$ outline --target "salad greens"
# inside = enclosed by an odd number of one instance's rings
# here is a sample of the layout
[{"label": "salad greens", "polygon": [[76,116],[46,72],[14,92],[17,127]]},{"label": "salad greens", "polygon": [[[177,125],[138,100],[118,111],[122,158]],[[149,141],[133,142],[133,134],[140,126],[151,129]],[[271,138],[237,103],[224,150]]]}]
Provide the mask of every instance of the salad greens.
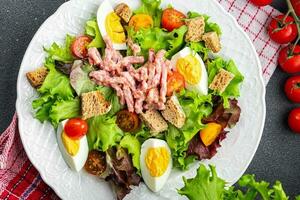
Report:
[{"label": "salad greens", "polygon": [[[264,181],[259,182],[255,180],[255,175],[244,175],[238,182],[239,187],[244,190],[237,189],[233,186],[227,189],[225,185],[225,181],[217,176],[216,170],[214,166],[209,166],[208,170],[202,163],[197,171],[197,175],[193,178],[189,179],[183,178],[184,183],[184,187],[178,190],[179,194],[187,196],[191,200],[254,200],[260,197],[259,199],[268,200],[289,200],[280,182],[276,181],[274,185],[270,188],[270,184]],[[300,196],[296,196],[296,200],[300,200]]]},{"label": "salad greens", "polygon": [[140,157],[141,145],[138,139],[130,134],[126,134],[121,141],[120,144],[121,147],[127,149],[129,154],[131,154],[132,158],[133,165],[139,172],[140,170],[140,160],[139,162]]},{"label": "salad greens", "polygon": [[105,44],[103,40],[98,26],[97,21],[96,19],[92,19],[86,22],[85,31],[86,35],[87,35],[93,38],[92,42],[88,45],[88,48],[93,47],[100,48],[104,48],[105,46]]},{"label": "salad greens", "polygon": [[212,102],[211,95],[203,96],[198,93],[193,91],[184,90],[178,94],[178,98],[179,102],[183,109],[187,117],[186,121],[184,125],[181,129],[176,128],[176,127],[169,124],[169,128],[166,134],[166,140],[172,151],[173,161],[174,159],[174,164],[178,167],[182,169],[187,169],[188,165],[194,161],[193,157],[186,157],[186,152],[188,148],[189,141],[202,129],[205,128],[201,121],[203,117],[207,117],[208,115],[212,113],[212,106],[213,106]]},{"label": "salad greens", "polygon": [[232,73],[234,76],[233,80],[230,83],[224,92],[221,94],[216,93],[216,94],[221,96],[224,102],[224,107],[227,108],[229,107],[229,99],[233,97],[235,98],[239,97],[240,93],[240,84],[243,82],[244,78],[242,74],[240,73],[233,60],[226,61],[219,57],[207,63],[208,73],[208,84],[210,84],[213,80],[215,76],[219,71],[220,69],[224,69]]},{"label": "salad greens", "polygon": [[134,42],[138,43],[140,46],[142,51],[142,55],[146,57],[148,56],[148,51],[151,47],[152,48],[157,52],[159,50],[164,49],[168,52],[167,53],[166,57],[169,58],[179,51],[184,45],[184,36],[187,30],[187,26],[183,26],[177,29],[176,29],[171,32],[164,31],[163,29],[157,27],[145,29],[141,29],[137,32],[133,30],[135,29],[129,28],[128,31],[128,35],[132,38]]},{"label": "salad greens", "polygon": [[160,27],[161,23],[162,9],[160,8],[161,0],[141,0],[142,4],[138,9],[133,12],[136,14],[147,14],[151,16],[152,16],[154,25],[154,27]]},{"label": "salad greens", "polygon": [[44,48],[45,52],[47,52],[50,59],[55,60],[67,63],[71,62],[75,59],[74,58],[71,52],[71,45],[72,43],[75,39],[75,37],[68,35],[67,34],[65,41],[65,46],[61,46],[56,43],[54,43],[49,47],[51,48]]},{"label": "salad greens", "polygon": [[123,135],[123,131],[119,128],[115,122],[116,121],[116,117],[110,117],[105,115],[103,116],[98,116],[91,118],[87,120],[89,129],[88,130],[87,137],[88,141],[89,149],[97,149],[104,152],[108,150],[111,147],[115,146],[120,142]]}]

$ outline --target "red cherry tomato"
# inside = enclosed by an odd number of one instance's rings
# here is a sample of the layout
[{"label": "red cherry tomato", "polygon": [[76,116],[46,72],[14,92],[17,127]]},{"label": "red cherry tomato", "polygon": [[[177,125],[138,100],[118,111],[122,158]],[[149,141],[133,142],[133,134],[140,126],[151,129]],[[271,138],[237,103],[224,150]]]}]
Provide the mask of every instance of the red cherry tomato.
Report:
[{"label": "red cherry tomato", "polygon": [[88,125],[85,120],[83,120],[79,118],[72,118],[74,119],[69,119],[65,125],[64,130],[67,136],[71,138],[72,139],[76,140],[82,138],[87,133],[88,129]]},{"label": "red cherry tomato", "polygon": [[272,3],[272,0],[250,0],[254,5],[259,6],[264,6],[268,5]]},{"label": "red cherry tomato", "polygon": [[162,27],[166,29],[171,32],[172,31],[184,25],[185,24],[184,19],[187,17],[184,14],[177,10],[173,8],[168,8],[164,10],[162,16]]},{"label": "red cherry tomato", "polygon": [[300,1],[298,0],[291,0],[291,3],[297,15],[300,16]]},{"label": "red cherry tomato", "polygon": [[300,76],[293,76],[295,77],[291,77],[286,81],[285,86],[285,92],[288,98],[289,99],[294,102],[296,103],[300,103]]},{"label": "red cherry tomato", "polygon": [[183,76],[178,72],[175,71],[168,74],[167,83],[167,96],[172,96],[174,92],[178,92],[182,90],[185,86],[185,80]]},{"label": "red cherry tomato", "polygon": [[298,45],[297,45],[292,53],[293,46],[288,46],[282,49],[279,54],[279,59],[278,59],[280,67],[282,68],[282,70],[288,73],[295,73],[300,72],[300,46]]},{"label": "red cherry tomato", "polygon": [[293,109],[290,113],[288,118],[288,122],[289,126],[293,132],[298,133],[300,134],[300,108],[295,108],[297,109]]},{"label": "red cherry tomato", "polygon": [[90,37],[86,36],[80,36],[76,38],[72,44],[71,48],[72,54],[76,57],[81,59],[86,58],[88,53],[87,46],[92,40]]},{"label": "red cherry tomato", "polygon": [[297,38],[298,32],[297,27],[294,21],[294,18],[288,15],[284,21],[284,15],[280,15],[276,17],[272,19],[271,23],[269,25],[268,29],[268,33],[271,39],[276,42],[280,44],[286,44],[291,42]]}]

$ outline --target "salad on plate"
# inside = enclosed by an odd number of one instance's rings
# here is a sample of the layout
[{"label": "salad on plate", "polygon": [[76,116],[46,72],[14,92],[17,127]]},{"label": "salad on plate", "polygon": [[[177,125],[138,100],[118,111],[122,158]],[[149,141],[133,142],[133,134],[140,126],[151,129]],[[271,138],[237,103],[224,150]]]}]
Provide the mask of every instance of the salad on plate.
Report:
[{"label": "salad on plate", "polygon": [[134,9],[124,3],[112,5],[109,0],[104,0],[95,14],[85,25],[85,32],[78,36],[67,35],[64,45],[54,43],[43,48],[47,54],[43,66],[26,74],[28,80],[40,96],[31,103],[35,113],[34,117],[42,122],[49,121],[56,130],[57,142],[63,158],[67,165],[74,171],[85,170],[89,173],[111,183],[116,192],[117,199],[123,199],[130,191],[132,186],[137,186],[143,181],[151,191],[158,192],[163,188],[173,168],[187,170],[190,164],[199,160],[212,158],[230,130],[239,120],[241,110],[238,104],[240,86],[244,79],[233,60],[227,60],[218,55],[221,49],[221,30],[218,24],[211,22],[208,15],[191,11],[185,14],[170,5],[165,8],[160,8],[161,0],[142,0],[140,8]]}]

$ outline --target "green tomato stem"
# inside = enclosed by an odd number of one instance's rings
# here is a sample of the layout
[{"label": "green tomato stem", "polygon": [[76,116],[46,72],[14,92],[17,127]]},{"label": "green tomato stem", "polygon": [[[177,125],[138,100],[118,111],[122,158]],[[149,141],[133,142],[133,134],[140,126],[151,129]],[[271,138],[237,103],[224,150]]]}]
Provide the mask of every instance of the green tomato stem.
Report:
[{"label": "green tomato stem", "polygon": [[297,15],[292,5],[290,0],[286,0],[288,7],[288,13],[291,13],[295,21],[295,23],[297,27],[298,32],[298,36],[297,39],[292,48],[292,53],[293,53],[296,46],[300,40],[300,20]]}]

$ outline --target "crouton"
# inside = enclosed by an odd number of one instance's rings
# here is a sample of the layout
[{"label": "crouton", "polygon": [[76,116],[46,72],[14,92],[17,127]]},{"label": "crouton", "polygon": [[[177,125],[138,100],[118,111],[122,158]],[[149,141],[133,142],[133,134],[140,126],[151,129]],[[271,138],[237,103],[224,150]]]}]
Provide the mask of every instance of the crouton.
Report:
[{"label": "crouton", "polygon": [[209,86],[209,87],[211,90],[220,91],[218,92],[223,93],[234,77],[234,75],[230,72],[227,71],[223,69],[220,69],[218,73],[214,78],[212,82]]},{"label": "crouton", "polygon": [[186,24],[188,28],[188,30],[185,37],[186,42],[198,42],[202,40],[202,35],[204,34],[205,30],[205,22],[204,17],[200,16],[198,17],[186,20]]},{"label": "crouton", "polygon": [[166,122],[161,115],[157,110],[148,110],[144,113],[140,114],[140,116],[141,118],[150,129],[150,131],[153,135],[157,135],[159,133],[167,130],[168,128],[168,126]]},{"label": "crouton", "polygon": [[202,37],[203,41],[205,42],[205,46],[210,49],[215,53],[217,53],[221,50],[221,46],[220,39],[216,32],[207,32],[209,33],[205,33]]},{"label": "crouton", "polygon": [[177,97],[174,94],[166,103],[166,109],[162,111],[162,115],[164,118],[164,119],[168,121],[172,124],[178,128],[182,128],[185,122],[186,117],[184,112],[179,102]]},{"label": "crouton", "polygon": [[48,74],[48,71],[46,67],[41,67],[31,72],[26,73],[26,76],[28,80],[32,86],[32,87],[37,88],[42,85],[45,79]]},{"label": "crouton", "polygon": [[125,22],[128,23],[133,13],[132,12],[128,5],[124,3],[121,3],[117,5],[115,9],[115,13]]},{"label": "crouton", "polygon": [[82,117],[83,119],[87,119],[92,117],[105,114],[109,112],[111,108],[111,103],[105,100],[104,96],[102,95],[100,91],[92,91],[94,92],[83,93],[81,96],[81,103]]}]

